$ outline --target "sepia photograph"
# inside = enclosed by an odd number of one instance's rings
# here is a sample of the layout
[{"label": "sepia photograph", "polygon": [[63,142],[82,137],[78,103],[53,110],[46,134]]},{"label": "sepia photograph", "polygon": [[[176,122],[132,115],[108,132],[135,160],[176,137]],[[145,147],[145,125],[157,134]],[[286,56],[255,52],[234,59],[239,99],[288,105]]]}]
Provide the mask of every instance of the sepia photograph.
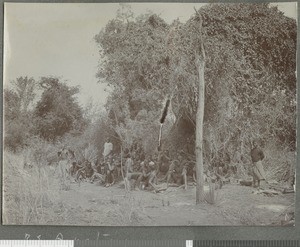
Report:
[{"label": "sepia photograph", "polygon": [[297,71],[296,66],[297,31],[297,2],[264,3],[4,3],[3,109],[2,220],[3,225],[110,226],[295,226],[295,216]]}]

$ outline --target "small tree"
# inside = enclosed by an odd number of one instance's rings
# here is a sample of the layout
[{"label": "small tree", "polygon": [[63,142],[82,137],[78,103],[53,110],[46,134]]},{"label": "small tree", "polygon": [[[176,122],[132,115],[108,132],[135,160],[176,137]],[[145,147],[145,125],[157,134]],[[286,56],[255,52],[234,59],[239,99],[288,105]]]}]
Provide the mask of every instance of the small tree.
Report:
[{"label": "small tree", "polygon": [[33,104],[38,86],[36,82],[33,78],[29,78],[26,76],[24,77],[19,77],[15,80],[11,82],[13,89],[17,94],[19,98],[20,104],[20,110],[23,112],[28,112],[29,108]]}]

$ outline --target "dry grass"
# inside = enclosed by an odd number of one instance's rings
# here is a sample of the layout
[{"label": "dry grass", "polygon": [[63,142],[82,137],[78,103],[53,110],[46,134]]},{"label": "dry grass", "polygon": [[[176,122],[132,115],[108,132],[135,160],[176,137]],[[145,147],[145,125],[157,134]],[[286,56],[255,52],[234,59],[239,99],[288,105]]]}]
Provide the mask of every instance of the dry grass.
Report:
[{"label": "dry grass", "polygon": [[268,180],[283,181],[287,182],[291,181],[295,173],[296,158],[295,153],[287,150],[277,150],[276,148],[272,147],[267,147],[265,153],[264,165],[266,172],[266,176]]},{"label": "dry grass", "polygon": [[[19,224],[23,225],[38,224],[46,224],[51,221],[56,217],[55,209],[59,206],[59,180],[55,173],[55,169],[53,167],[38,163],[37,156],[29,155],[33,150],[26,150],[21,153],[14,154],[4,150],[4,161],[3,176],[4,174],[3,193],[4,200],[3,207],[3,218],[4,224]],[[30,163],[30,166],[24,165]]]},{"label": "dry grass", "polygon": [[141,223],[146,224],[145,219],[145,209],[143,205],[142,206],[142,202],[132,195],[133,194],[129,192],[124,195],[125,196],[111,198],[110,203],[110,208],[107,213],[108,218],[113,218],[116,225],[121,226],[126,226],[130,225],[133,226],[137,226],[143,224]]},{"label": "dry grass", "polygon": [[[74,225],[78,224],[78,218],[73,216],[80,215],[83,221],[82,223],[87,225],[92,224],[93,220],[89,217],[84,217],[89,214],[84,208],[78,207],[64,203],[61,196],[65,193],[64,191],[69,189],[70,183],[69,178],[61,176],[57,165],[50,166],[43,164],[38,164],[36,158],[33,154],[34,150],[30,149],[17,154],[6,151],[4,153],[4,173],[3,194],[4,198],[3,213],[3,223],[7,225],[38,225],[69,224]],[[112,196],[106,200],[103,197],[101,201],[107,205],[105,217],[110,222],[114,222],[115,225],[140,225],[145,222],[145,213],[141,201],[135,197],[131,193],[124,190],[125,195],[119,196]],[[23,164],[31,164],[25,166]]]}]

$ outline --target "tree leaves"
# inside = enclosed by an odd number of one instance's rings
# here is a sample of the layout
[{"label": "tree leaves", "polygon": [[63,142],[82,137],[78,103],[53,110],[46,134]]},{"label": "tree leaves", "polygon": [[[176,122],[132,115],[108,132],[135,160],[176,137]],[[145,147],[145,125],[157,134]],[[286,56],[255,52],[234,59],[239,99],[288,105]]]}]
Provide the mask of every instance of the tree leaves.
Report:
[{"label": "tree leaves", "polygon": [[[270,95],[274,94],[279,95],[283,89],[290,98],[295,98],[296,80],[295,76],[296,64],[296,22],[280,13],[277,9],[266,4],[229,4],[208,4],[199,10],[203,19],[203,32],[206,58],[205,78],[206,82],[205,113],[205,123],[213,129],[224,129],[224,133],[236,133],[238,129],[243,132],[261,134],[266,138],[272,135],[269,128],[264,128],[264,119],[272,119],[273,115],[269,107],[275,107],[282,108],[278,104]],[[106,107],[117,109],[116,113],[124,126],[131,121],[142,121],[141,112],[145,111],[154,118],[159,118],[163,103],[167,97],[171,96],[172,107],[177,119],[181,116],[194,124],[198,92],[197,83],[198,77],[195,62],[195,51],[199,45],[199,18],[194,14],[185,24],[177,20],[168,25],[163,19],[156,15],[151,15],[146,17],[127,20],[115,19],[110,21],[104,30],[99,33],[95,39],[101,50],[101,57],[98,76],[115,89],[113,96],[124,100],[116,101],[109,101]],[[285,129],[287,142],[291,139],[292,133],[295,129],[293,118],[296,110],[286,101],[284,110],[289,112],[291,118],[288,126],[293,126],[290,132]],[[282,130],[283,122],[270,120],[274,129]],[[158,121],[149,117],[148,121]],[[234,138],[243,138],[240,131],[240,136]]]},{"label": "tree leaves", "polygon": [[61,82],[56,78],[42,78],[40,84],[45,89],[42,94],[41,98],[37,104],[35,109],[34,114],[36,118],[36,133],[45,139],[53,141],[58,137],[62,136],[68,132],[75,129],[80,129],[84,124],[83,116],[82,111],[75,99],[74,95],[78,93],[78,87],[70,87],[65,84]]}]

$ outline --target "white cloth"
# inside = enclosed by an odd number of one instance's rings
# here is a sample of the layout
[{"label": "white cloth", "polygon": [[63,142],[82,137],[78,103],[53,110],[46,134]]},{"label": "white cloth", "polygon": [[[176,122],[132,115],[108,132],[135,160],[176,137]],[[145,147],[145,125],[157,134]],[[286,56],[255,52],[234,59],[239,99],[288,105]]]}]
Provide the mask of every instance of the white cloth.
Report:
[{"label": "white cloth", "polygon": [[150,166],[154,166],[156,164],[152,161],[150,161],[149,164]]},{"label": "white cloth", "polygon": [[260,161],[256,162],[254,162],[253,170],[254,174],[254,175],[257,179],[258,180],[266,180],[266,176],[265,173],[262,163],[261,159]]},{"label": "white cloth", "polygon": [[105,157],[107,156],[112,152],[113,148],[113,144],[109,142],[107,142],[104,144],[104,148],[103,155]]}]

